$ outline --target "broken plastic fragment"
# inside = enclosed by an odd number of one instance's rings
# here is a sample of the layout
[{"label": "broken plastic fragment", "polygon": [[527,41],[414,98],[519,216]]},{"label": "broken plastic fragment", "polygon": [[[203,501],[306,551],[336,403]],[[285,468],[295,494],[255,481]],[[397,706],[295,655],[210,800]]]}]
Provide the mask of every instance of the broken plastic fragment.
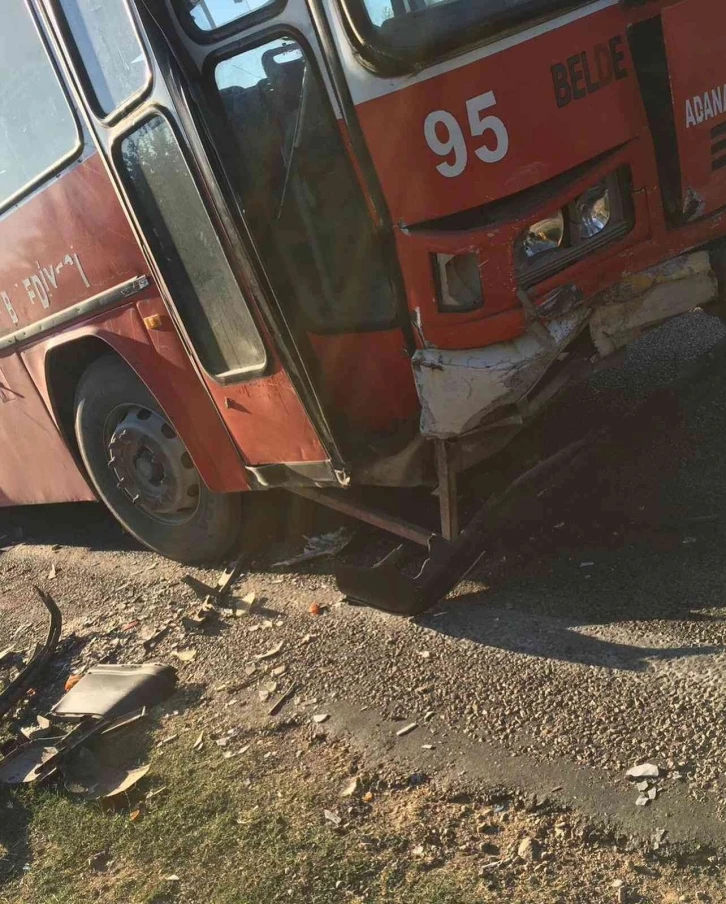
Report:
[{"label": "broken plastic fragment", "polygon": [[262,654],[258,654],[255,658],[258,660],[264,660],[268,659],[273,658],[279,654],[283,647],[285,641],[280,641],[280,642]]},{"label": "broken plastic fragment", "polygon": [[343,527],[335,531],[308,538],[302,553],[289,559],[276,562],[271,567],[281,567],[295,565],[322,557],[333,556],[342,551],[353,539],[354,532],[347,528]]}]

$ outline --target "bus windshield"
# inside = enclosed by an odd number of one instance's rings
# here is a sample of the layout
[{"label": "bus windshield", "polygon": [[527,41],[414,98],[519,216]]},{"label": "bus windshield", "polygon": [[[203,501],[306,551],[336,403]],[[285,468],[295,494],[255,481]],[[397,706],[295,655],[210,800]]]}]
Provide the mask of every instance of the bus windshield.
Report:
[{"label": "bus windshield", "polygon": [[415,65],[432,57],[470,43],[492,37],[510,28],[560,11],[588,5],[593,0],[343,0],[355,34],[372,50],[380,64],[393,63]]}]

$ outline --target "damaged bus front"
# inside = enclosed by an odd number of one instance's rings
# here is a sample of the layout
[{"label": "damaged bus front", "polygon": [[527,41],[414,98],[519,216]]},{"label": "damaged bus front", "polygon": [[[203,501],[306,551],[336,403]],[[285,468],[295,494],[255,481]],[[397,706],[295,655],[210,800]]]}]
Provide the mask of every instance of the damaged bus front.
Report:
[{"label": "damaged bus front", "polygon": [[719,243],[725,230],[726,178],[726,8],[716,0],[564,2],[557,0],[419,2],[347,0],[337,35],[353,100],[389,206],[418,345],[413,361],[425,437],[464,438],[469,457],[494,451],[571,376],[622,347],[655,323],[718,299]]},{"label": "damaged bus front", "polygon": [[[720,313],[726,266],[726,7],[721,0],[161,0],[8,0],[13,29],[1,35],[0,170],[0,361],[11,405],[0,405],[0,433],[15,452],[0,464],[3,505],[101,498],[132,534],[157,551],[191,563],[226,554],[235,542],[241,513],[233,493],[279,487],[295,491],[430,547],[431,558],[413,588],[388,565],[375,571],[376,588],[343,578],[352,597],[409,611],[426,607],[454,584],[480,553],[475,533],[493,520],[488,509],[458,534],[457,473],[494,455],[568,383],[602,365],[650,327],[700,306]],[[440,534],[370,510],[352,487],[439,485]]]}]

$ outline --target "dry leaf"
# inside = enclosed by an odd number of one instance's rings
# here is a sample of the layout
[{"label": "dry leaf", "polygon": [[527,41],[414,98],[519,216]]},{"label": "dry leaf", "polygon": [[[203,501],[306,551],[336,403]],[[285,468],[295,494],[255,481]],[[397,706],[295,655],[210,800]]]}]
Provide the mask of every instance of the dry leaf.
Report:
[{"label": "dry leaf", "polygon": [[81,679],[82,675],[78,674],[70,675],[66,681],[63,689],[67,692],[71,690]]},{"label": "dry leaf", "polygon": [[354,777],[345,787],[341,793],[341,797],[350,797],[354,795],[358,789],[358,777]]},{"label": "dry leaf", "polygon": [[187,663],[191,662],[195,660],[197,655],[197,649],[188,649],[176,650],[172,651],[172,655],[179,659],[183,662]]}]

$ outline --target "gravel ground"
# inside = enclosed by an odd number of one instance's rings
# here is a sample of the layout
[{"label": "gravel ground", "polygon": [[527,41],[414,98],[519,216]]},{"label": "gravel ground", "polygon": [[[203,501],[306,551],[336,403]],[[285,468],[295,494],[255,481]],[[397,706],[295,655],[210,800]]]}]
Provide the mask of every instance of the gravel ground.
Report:
[{"label": "gravel ground", "polygon": [[[454,782],[470,781],[542,794],[645,842],[664,826],[673,842],[726,848],[726,748],[722,736],[726,679],[725,517],[726,479],[722,456],[726,431],[724,330],[717,321],[696,313],[655,332],[629,353],[621,369],[600,374],[568,395],[501,461],[547,448],[607,420],[613,432],[588,458],[588,466],[565,474],[552,491],[517,508],[497,530],[477,571],[438,609],[417,620],[406,620],[347,606],[337,591],[330,561],[282,569],[270,565],[299,542],[299,529],[327,529],[339,522],[271,496],[254,526],[254,561],[234,588],[236,598],[255,592],[257,604],[251,615],[221,617],[199,634],[187,632],[181,617],[195,608],[195,594],[180,581],[188,570],[135,547],[97,506],[62,506],[6,511],[0,520],[0,533],[22,538],[0,556],[0,646],[25,647],[42,633],[43,612],[33,598],[32,583],[46,585],[65,611],[64,644],[38,702],[55,699],[67,674],[99,661],[168,661],[177,665],[189,700],[222,724],[232,723],[238,709],[262,713],[294,683],[298,688],[285,713],[329,712],[329,729],[351,739],[373,762],[398,761]],[[656,799],[643,808],[634,805],[638,794],[623,777],[626,769],[645,760],[660,765]],[[360,562],[393,546],[379,534],[363,534],[345,557]],[[150,652],[142,641],[166,625],[170,629]],[[195,569],[194,575],[214,584],[218,573]],[[195,649],[195,660],[183,663],[174,652]],[[417,727],[404,737],[396,732],[415,721]]]}]

